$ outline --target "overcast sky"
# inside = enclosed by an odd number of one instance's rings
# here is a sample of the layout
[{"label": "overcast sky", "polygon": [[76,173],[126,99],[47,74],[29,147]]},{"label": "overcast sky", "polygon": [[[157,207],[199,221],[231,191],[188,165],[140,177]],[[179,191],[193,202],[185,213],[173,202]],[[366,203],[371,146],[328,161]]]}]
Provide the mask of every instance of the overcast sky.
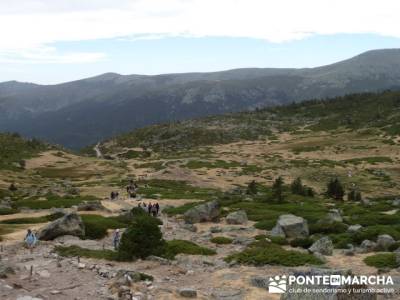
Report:
[{"label": "overcast sky", "polygon": [[18,0],[0,0],[0,81],[15,80],[43,83],[54,83],[82,78],[106,72],[149,74],[195,71],[209,71],[245,67],[311,67],[331,63],[371,49],[400,47],[400,1],[395,0],[195,0]]}]

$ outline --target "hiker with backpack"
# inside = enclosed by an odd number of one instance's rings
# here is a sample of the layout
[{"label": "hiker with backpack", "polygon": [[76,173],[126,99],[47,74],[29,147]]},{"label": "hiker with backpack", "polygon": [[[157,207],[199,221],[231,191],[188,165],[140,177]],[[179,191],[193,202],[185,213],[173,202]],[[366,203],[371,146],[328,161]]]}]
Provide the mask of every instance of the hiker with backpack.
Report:
[{"label": "hiker with backpack", "polygon": [[37,241],[37,238],[33,231],[30,229],[28,229],[24,240],[26,244],[26,246],[30,249],[34,248],[35,245]]},{"label": "hiker with backpack", "polygon": [[120,242],[120,231],[121,230],[117,229],[114,231],[113,238],[113,246],[115,250],[117,250],[119,246]]}]

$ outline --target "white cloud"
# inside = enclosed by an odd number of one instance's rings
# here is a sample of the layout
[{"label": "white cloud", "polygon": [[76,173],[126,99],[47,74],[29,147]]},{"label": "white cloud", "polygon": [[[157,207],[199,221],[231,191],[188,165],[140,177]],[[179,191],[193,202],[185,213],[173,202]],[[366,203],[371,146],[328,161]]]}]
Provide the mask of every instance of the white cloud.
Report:
[{"label": "white cloud", "polygon": [[[35,55],[42,55],[40,59],[45,60],[48,45],[58,42],[130,37],[138,38],[172,36],[189,36],[198,37],[209,36],[246,37],[262,39],[277,43],[299,39],[318,34],[357,33],[371,33],[388,36],[400,37],[400,22],[398,16],[400,9],[400,1],[395,0],[228,0],[87,0],[1,0],[0,5],[0,53],[15,53],[19,56],[29,54],[32,60],[38,59]],[[91,61],[105,57],[100,53],[78,53],[57,54],[50,50],[49,61],[66,60]]]}]

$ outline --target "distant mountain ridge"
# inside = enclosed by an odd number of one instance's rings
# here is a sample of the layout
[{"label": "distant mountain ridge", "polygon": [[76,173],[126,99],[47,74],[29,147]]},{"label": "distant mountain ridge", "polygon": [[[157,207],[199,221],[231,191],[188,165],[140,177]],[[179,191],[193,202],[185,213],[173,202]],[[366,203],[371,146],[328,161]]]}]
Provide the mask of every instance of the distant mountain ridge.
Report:
[{"label": "distant mountain ridge", "polygon": [[231,112],[249,110],[317,98],[325,98],[360,92],[372,92],[390,89],[400,89],[400,48],[370,51],[344,61],[322,67],[299,69],[238,69],[218,72],[171,74],[150,76],[142,75],[121,75],[114,73],[108,73],[90,78],[54,85],[40,85],[13,81],[0,83],[0,131],[17,131],[24,135],[37,137],[72,148],[79,148],[118,134],[140,127],[157,123]]}]

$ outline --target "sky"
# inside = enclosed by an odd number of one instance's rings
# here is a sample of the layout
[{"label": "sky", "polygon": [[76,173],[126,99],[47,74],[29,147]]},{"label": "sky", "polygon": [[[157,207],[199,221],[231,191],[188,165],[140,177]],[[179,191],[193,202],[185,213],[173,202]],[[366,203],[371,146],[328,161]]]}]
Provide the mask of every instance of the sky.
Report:
[{"label": "sky", "polygon": [[181,0],[0,0],[0,81],[14,80],[46,84],[52,84],[84,78],[108,72],[124,74],[152,74],[214,71],[247,67],[313,67],[333,63],[373,49],[400,48],[400,1],[394,0]]}]

